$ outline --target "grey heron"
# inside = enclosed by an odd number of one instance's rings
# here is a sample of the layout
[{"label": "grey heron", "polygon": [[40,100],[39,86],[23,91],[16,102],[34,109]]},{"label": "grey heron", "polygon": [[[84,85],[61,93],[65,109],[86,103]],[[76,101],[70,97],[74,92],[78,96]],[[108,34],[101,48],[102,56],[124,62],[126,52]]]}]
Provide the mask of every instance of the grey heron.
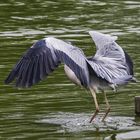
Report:
[{"label": "grey heron", "polygon": [[90,90],[94,100],[95,104],[96,110],[92,117],[91,116],[90,122],[92,122],[99,111],[99,107],[98,102],[96,98],[96,94],[98,90],[101,90],[104,94],[107,107],[105,114],[102,119],[104,121],[110,110],[110,106],[106,94],[105,89],[110,88],[116,91],[116,87],[120,85],[124,85],[131,81],[135,80],[133,72],[133,63],[129,55],[116,43],[117,37],[95,31],[89,31],[89,33],[95,43],[96,51],[95,55],[90,57],[86,57],[81,49],[54,37],[48,37],[38,41],[30,47],[13,68],[5,81],[6,85],[7,84],[14,82],[17,87],[30,87],[37,83],[56,69],[60,63],[64,63],[64,69],[66,74],[71,81],[76,84]]}]

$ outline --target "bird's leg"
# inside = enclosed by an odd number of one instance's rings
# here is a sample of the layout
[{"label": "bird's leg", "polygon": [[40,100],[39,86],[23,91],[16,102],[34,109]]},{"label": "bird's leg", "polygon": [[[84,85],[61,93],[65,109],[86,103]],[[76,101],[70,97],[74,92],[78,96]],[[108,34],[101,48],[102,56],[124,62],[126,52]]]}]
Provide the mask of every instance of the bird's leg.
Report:
[{"label": "bird's leg", "polygon": [[110,106],[105,92],[103,91],[105,99],[106,105],[107,105],[107,109],[104,116],[103,115],[102,121],[104,121],[110,111]]},{"label": "bird's leg", "polygon": [[96,98],[96,94],[94,90],[91,88],[90,89],[90,90],[92,94],[94,101],[96,109],[96,110],[92,117],[91,116],[90,123],[91,123],[98,113],[99,112],[99,108],[98,103]]}]

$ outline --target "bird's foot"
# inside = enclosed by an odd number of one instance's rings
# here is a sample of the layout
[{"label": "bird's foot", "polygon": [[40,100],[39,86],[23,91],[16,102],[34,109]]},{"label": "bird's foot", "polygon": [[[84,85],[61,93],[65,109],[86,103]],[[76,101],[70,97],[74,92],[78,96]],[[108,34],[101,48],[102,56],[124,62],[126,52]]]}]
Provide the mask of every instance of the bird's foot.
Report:
[{"label": "bird's foot", "polygon": [[110,111],[110,107],[108,107],[105,114],[102,119],[101,121],[104,122],[105,120],[105,119]]},{"label": "bird's foot", "polygon": [[90,123],[94,120],[96,116],[99,112],[99,109],[96,109],[95,113],[94,113],[89,122]]}]

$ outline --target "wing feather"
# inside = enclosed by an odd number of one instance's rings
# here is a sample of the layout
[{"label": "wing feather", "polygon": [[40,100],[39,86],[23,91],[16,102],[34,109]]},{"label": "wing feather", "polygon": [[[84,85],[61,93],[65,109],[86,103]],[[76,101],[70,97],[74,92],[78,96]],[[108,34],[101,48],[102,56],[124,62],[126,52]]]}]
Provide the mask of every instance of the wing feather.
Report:
[{"label": "wing feather", "polygon": [[96,45],[96,49],[97,49],[95,56],[89,59],[89,63],[97,75],[97,76],[102,78],[106,80],[110,83],[119,84],[124,84],[131,80],[133,76],[132,73],[133,64],[131,59],[129,58],[128,60],[128,55],[125,51],[124,53],[123,49],[114,41],[118,38],[115,38],[109,35],[104,34],[94,31],[90,31],[89,33],[94,41]]},{"label": "wing feather", "polygon": [[72,46],[72,45],[60,40],[55,38],[50,37],[44,39],[37,42],[30,48],[27,51],[19,61],[14,67],[5,81],[6,85],[14,81],[15,78],[16,82],[16,86],[19,87],[29,87],[36,83],[37,83],[45,77],[49,75],[54,69],[56,69],[61,62],[65,63],[68,67],[70,67],[81,82],[82,85],[86,87],[89,83],[89,78],[87,65],[86,58],[81,50],[76,47]]}]

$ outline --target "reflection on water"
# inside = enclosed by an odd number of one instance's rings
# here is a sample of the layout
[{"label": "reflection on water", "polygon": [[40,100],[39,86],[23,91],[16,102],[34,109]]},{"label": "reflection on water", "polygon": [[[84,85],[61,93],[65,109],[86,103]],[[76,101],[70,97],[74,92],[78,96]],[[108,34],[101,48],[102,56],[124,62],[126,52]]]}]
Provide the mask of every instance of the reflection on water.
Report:
[{"label": "reflection on water", "polygon": [[[140,21],[140,4],[139,0],[130,1],[128,0],[121,1],[121,0],[116,1],[114,0],[110,1],[74,0],[63,0],[53,1],[35,0],[34,2],[26,1],[21,2],[14,0],[4,1],[6,0],[1,0],[0,3],[0,50],[0,114],[0,138],[7,139],[16,139],[20,138],[27,139],[45,139],[46,137],[49,139],[66,139],[69,137],[72,139],[102,139],[113,134],[120,132],[128,131],[129,126],[135,129],[139,129],[139,121],[134,120],[135,115],[134,112],[134,96],[138,96],[140,87],[139,84],[130,84],[125,87],[118,90],[118,93],[115,94],[109,91],[108,96],[112,109],[108,119],[114,124],[115,118],[123,128],[122,130],[117,127],[117,130],[112,128],[108,131],[95,131],[95,125],[85,123],[88,119],[95,109],[91,95],[84,89],[74,86],[66,77],[64,73],[63,66],[61,66],[45,80],[29,89],[17,89],[11,86],[4,85],[3,82],[8,73],[16,62],[27,48],[32,45],[33,42],[47,36],[54,36],[61,39],[72,42],[75,45],[83,49],[86,55],[93,55],[95,52],[95,47],[87,31],[92,30],[98,30],[105,33],[108,33],[119,36],[118,43],[130,54],[133,59],[136,76],[139,80],[140,75],[139,66],[140,55],[139,38],[140,29],[139,25]],[[104,99],[99,93],[97,96],[100,104],[101,112],[105,112]],[[101,124],[104,130],[108,130],[107,127]],[[82,125],[75,125],[81,121]],[[63,131],[66,130],[74,130],[72,131]],[[63,112],[63,115],[59,112]]]}]

